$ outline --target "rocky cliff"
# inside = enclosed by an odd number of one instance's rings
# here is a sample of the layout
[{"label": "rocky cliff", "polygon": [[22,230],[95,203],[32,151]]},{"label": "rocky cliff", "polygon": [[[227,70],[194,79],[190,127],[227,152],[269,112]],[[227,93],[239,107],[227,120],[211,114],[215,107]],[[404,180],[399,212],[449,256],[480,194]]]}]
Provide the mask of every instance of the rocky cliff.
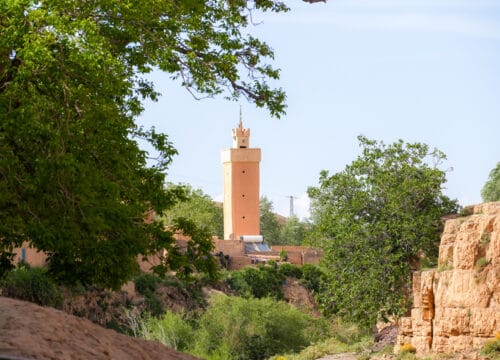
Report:
[{"label": "rocky cliff", "polygon": [[410,317],[400,318],[396,352],[401,345],[411,343],[420,354],[429,352],[444,353],[466,352],[479,349],[487,339],[493,337],[500,328],[500,202],[492,202],[466,208],[472,214],[446,221],[440,244],[438,269],[415,272],[413,278],[413,307]]}]

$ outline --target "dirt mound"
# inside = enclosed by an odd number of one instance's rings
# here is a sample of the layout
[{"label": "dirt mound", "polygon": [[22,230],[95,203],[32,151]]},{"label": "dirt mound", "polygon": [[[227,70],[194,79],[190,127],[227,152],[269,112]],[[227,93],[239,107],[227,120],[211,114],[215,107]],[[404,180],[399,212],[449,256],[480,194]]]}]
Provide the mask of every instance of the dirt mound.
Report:
[{"label": "dirt mound", "polygon": [[42,307],[31,303],[8,298],[0,297],[0,359],[10,359],[15,358],[43,360],[48,359],[164,359],[192,360],[197,358],[177,352],[157,342],[148,341],[129,337],[91,323],[89,320],[72,316],[56,309]]},{"label": "dirt mound", "polygon": [[203,302],[193,294],[184,288],[177,286],[161,284],[157,284],[155,291],[150,295],[149,299],[135,290],[135,286],[133,282],[129,282],[121,291],[113,291],[94,288],[89,288],[84,292],[75,294],[63,289],[63,300],[62,310],[67,313],[79,317],[87,318],[91,321],[104,327],[114,329],[123,333],[129,333],[130,323],[127,313],[132,309],[134,313],[139,315],[146,312],[155,315],[162,313],[166,310],[171,310],[175,312],[196,310],[200,308]]},{"label": "dirt mound", "polygon": [[318,309],[313,297],[309,291],[305,287],[301,285],[297,279],[290,277],[288,277],[283,287],[284,296],[284,300],[294,306],[305,312],[310,314],[314,316],[320,316]]},{"label": "dirt mound", "polygon": [[391,346],[395,345],[397,337],[398,329],[397,325],[390,325],[381,329],[378,333],[374,335],[374,339],[375,343],[373,349],[377,351],[381,350],[387,346]]}]

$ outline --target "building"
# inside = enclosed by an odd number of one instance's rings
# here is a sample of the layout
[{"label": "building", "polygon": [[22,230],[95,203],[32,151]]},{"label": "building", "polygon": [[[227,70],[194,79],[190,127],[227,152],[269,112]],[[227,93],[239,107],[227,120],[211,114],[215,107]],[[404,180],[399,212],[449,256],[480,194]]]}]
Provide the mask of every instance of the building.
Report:
[{"label": "building", "polygon": [[[223,172],[224,198],[223,210],[224,214],[224,239],[214,239],[215,254],[230,269],[239,269],[246,266],[271,260],[280,260],[280,253],[287,252],[287,262],[300,265],[306,263],[317,263],[322,255],[320,251],[306,247],[298,246],[277,246],[269,247],[260,232],[260,174],[261,148],[250,148],[250,129],[244,129],[241,117],[237,128],[232,129],[232,147],[221,152]],[[15,250],[15,262],[26,262],[35,266],[44,266],[47,255],[30,247],[28,243],[24,243],[22,247]],[[159,256],[150,256],[147,261],[139,260],[141,270],[146,271],[161,261]],[[190,239],[180,234],[174,234],[177,244],[182,250]],[[145,222],[150,221],[155,216],[152,211],[145,215]]]},{"label": "building", "polygon": [[306,263],[317,263],[322,255],[320,251],[306,247],[296,246],[282,246],[270,248],[260,232],[260,213],[259,209],[260,195],[260,172],[259,167],[261,159],[261,148],[250,148],[250,129],[244,129],[241,117],[237,128],[232,129],[232,147],[222,151],[223,180],[224,192],[224,239],[214,239],[215,250],[219,257],[226,257],[229,269],[238,269],[248,265],[274,260],[280,260],[280,253],[286,252],[289,262],[300,265]]}]

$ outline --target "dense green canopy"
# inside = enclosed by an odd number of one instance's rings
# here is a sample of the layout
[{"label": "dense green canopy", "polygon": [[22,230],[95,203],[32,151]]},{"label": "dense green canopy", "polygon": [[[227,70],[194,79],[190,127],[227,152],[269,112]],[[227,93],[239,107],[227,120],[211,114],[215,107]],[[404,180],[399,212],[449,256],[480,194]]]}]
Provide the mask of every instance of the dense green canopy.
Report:
[{"label": "dense green canopy", "polygon": [[176,219],[180,217],[192,219],[198,227],[205,228],[212,235],[222,239],[224,235],[223,212],[222,203],[218,203],[214,201],[200,189],[195,189],[186,184],[169,184],[167,189],[175,189],[184,193],[181,200],[174,206],[163,213],[162,218],[166,225],[170,226],[175,223]]},{"label": "dense green canopy", "polygon": [[487,202],[494,201],[500,201],[500,162],[498,162],[495,168],[492,169],[490,173],[487,181],[484,185],[481,192],[482,197],[483,201]]},{"label": "dense green canopy", "polygon": [[[284,11],[287,7],[276,1],[132,0],[128,1],[108,0],[5,0],[0,3],[0,263],[6,265],[12,249],[26,239],[34,247],[48,253],[49,271],[58,279],[117,287],[137,271],[136,257],[173,246],[172,238],[158,222],[144,223],[144,216],[151,209],[159,213],[173,205],[177,197],[176,191],[164,191],[164,173],[176,152],[166,135],[138,128],[133,120],[142,112],[142,99],[158,97],[152,85],[143,76],[156,68],[182,80],[182,84],[194,93],[213,95],[224,93],[230,98],[246,96],[258,106],[266,106],[276,117],[284,112],[284,92],[270,88],[266,80],[278,78],[278,71],[263,62],[274,55],[267,45],[242,31],[251,21],[251,10]],[[139,138],[149,141],[160,154],[154,166],[147,167],[147,154],[136,144]],[[197,244],[189,254],[203,259],[210,246]],[[197,265],[196,261],[169,261],[170,267]]]},{"label": "dense green canopy", "polygon": [[440,218],[444,215],[457,210],[457,204],[441,193],[446,174],[437,167],[446,158],[438,149],[430,150],[427,145],[418,143],[408,144],[401,141],[388,145],[359,136],[362,154],[342,171],[331,176],[325,170],[321,173],[319,186],[308,189],[312,202],[312,212],[315,228],[314,232],[315,242],[324,249],[323,265],[328,271],[328,280],[320,298],[326,310],[367,325],[373,325],[379,315],[401,314],[407,309],[407,287],[411,279],[411,269],[423,256],[431,260],[436,259],[442,225]]}]

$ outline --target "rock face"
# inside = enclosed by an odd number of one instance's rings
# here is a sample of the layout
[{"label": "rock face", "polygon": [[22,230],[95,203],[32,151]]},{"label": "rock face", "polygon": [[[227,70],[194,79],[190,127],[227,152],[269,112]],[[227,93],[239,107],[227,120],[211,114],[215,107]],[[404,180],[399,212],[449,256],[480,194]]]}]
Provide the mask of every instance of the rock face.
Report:
[{"label": "rock face", "polygon": [[410,317],[400,318],[396,352],[402,344],[411,343],[419,354],[430,352],[451,353],[478,350],[487,339],[493,337],[500,327],[500,201],[478,205],[468,208],[472,215],[446,220],[439,250],[438,269],[416,272],[413,276],[413,307]]}]

